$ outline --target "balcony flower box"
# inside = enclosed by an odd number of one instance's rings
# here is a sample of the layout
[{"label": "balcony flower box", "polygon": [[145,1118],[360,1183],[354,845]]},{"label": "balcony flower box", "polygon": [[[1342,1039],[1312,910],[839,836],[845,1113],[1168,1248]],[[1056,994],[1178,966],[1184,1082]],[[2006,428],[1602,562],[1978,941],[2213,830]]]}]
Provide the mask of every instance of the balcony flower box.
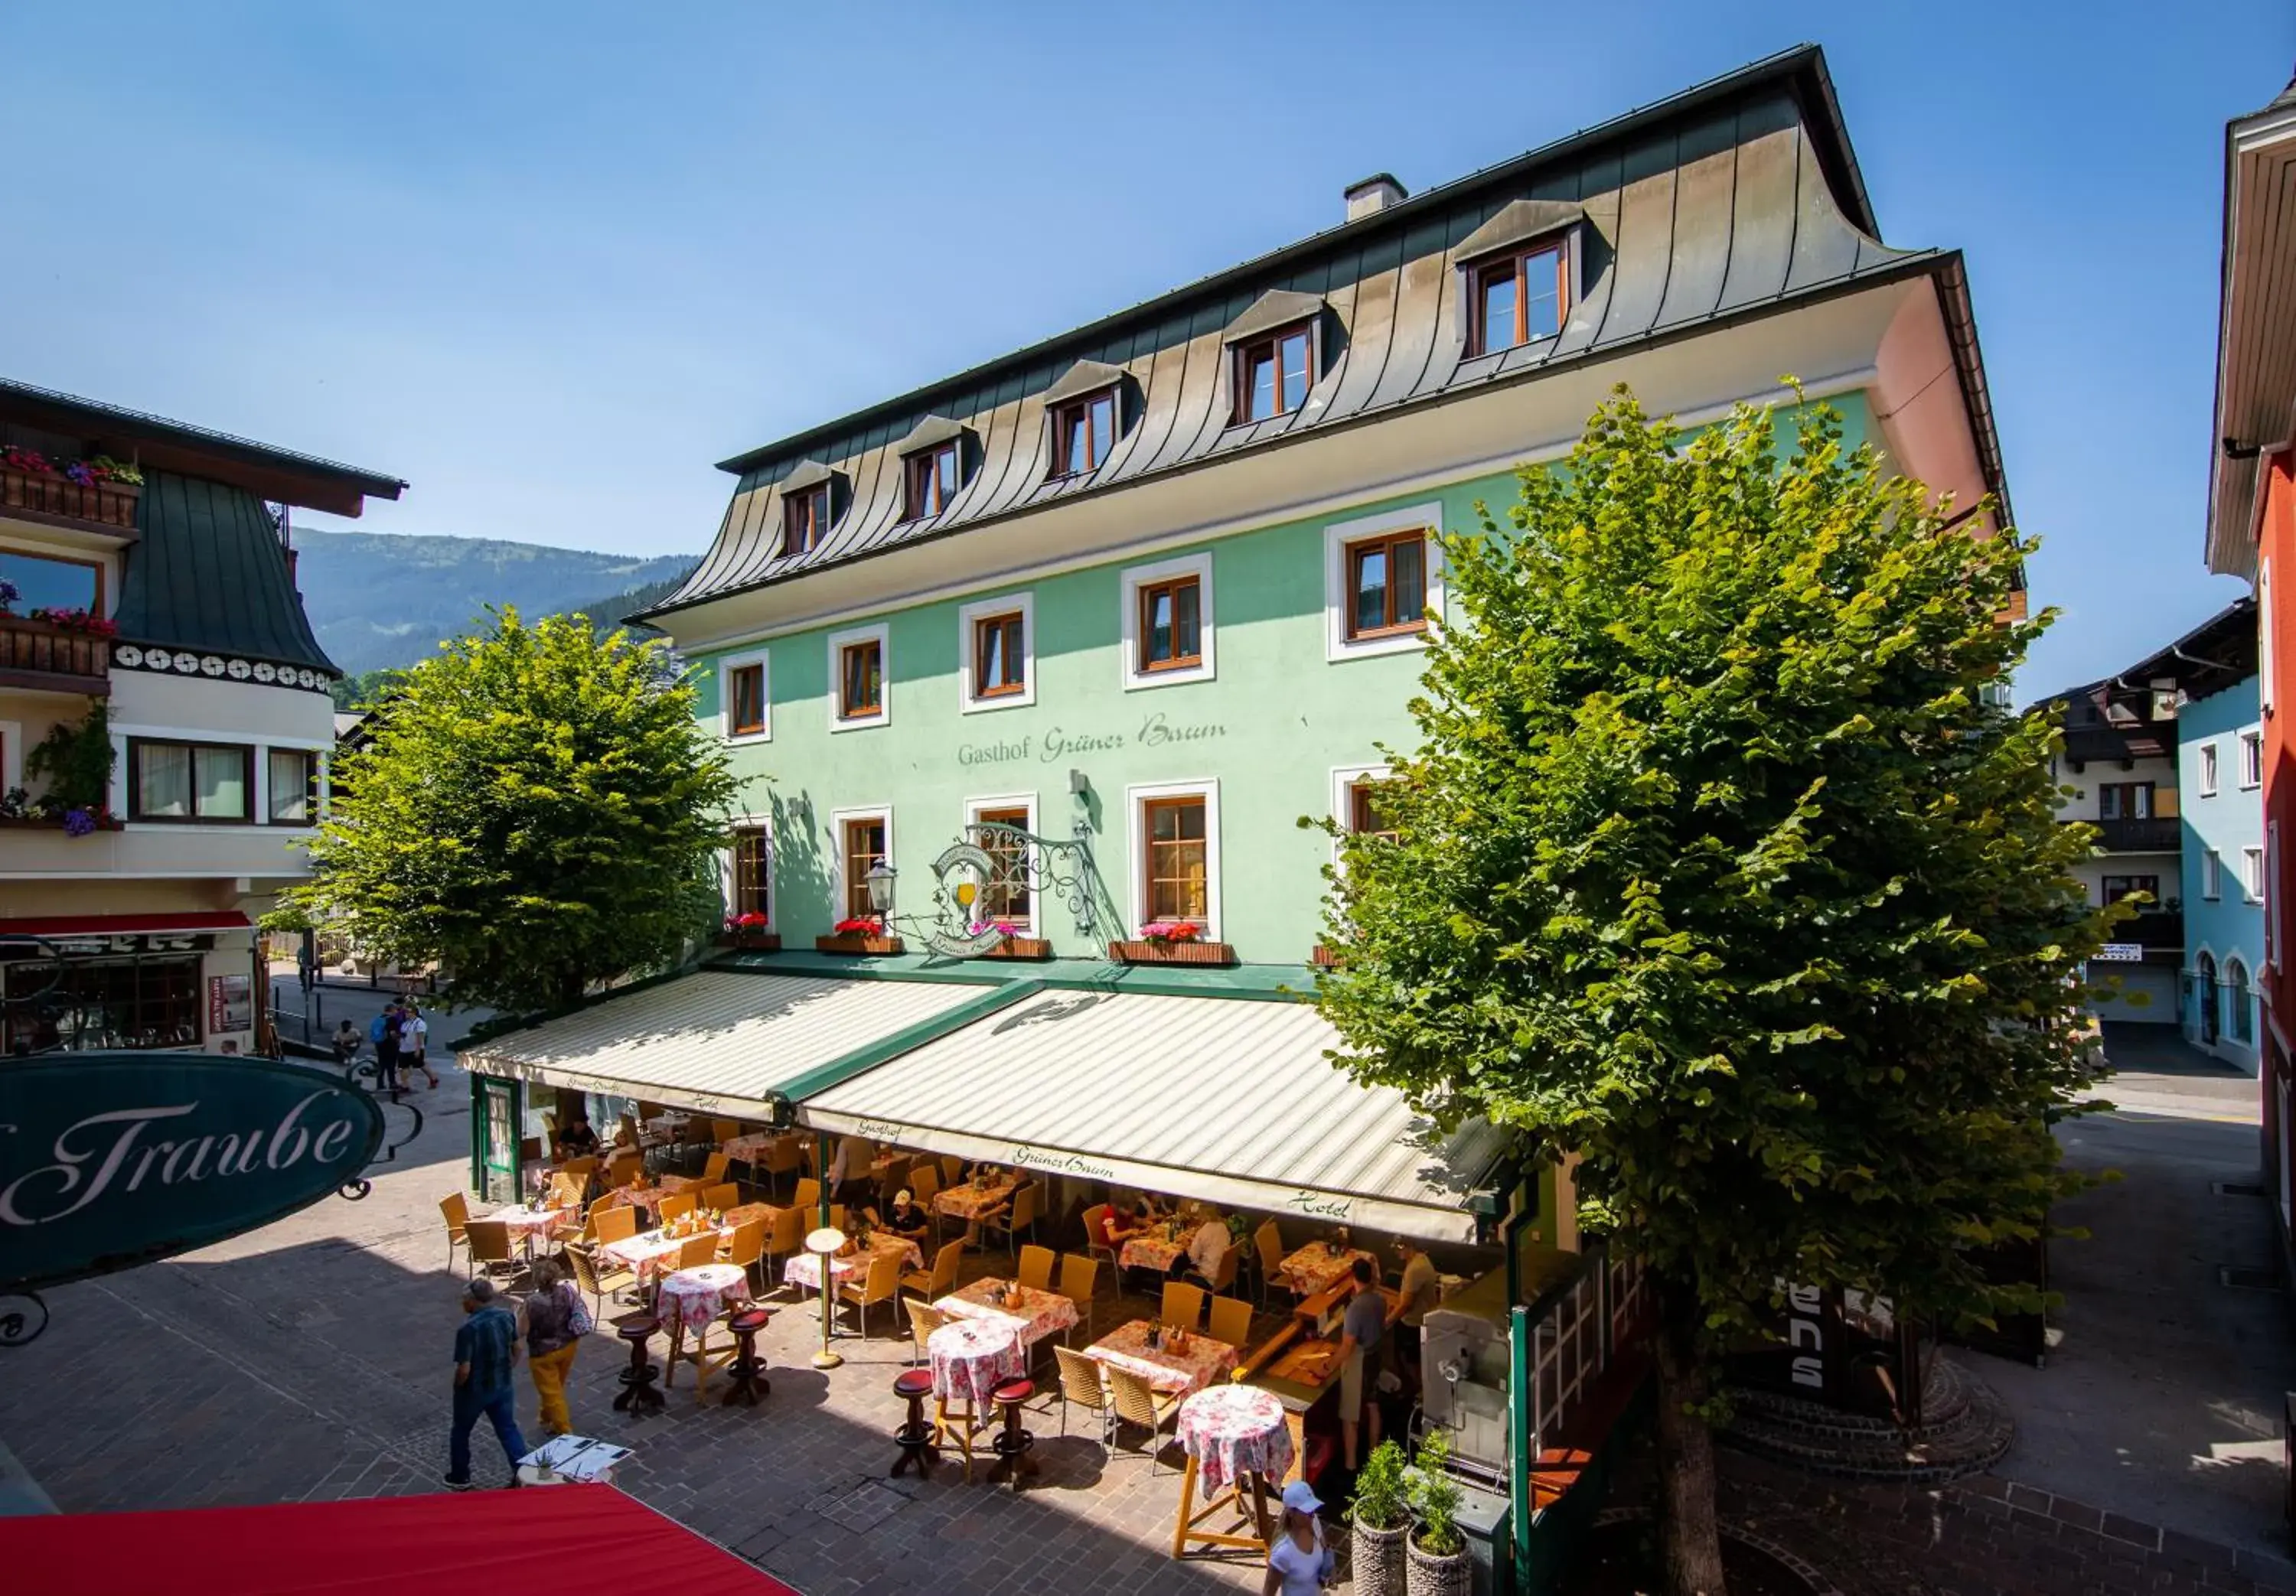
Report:
[{"label": "balcony flower box", "polygon": [[113,627],[110,621],[77,611],[35,610],[31,615],[18,615],[0,602],[0,685],[100,696],[108,694]]},{"label": "balcony flower box", "polygon": [[1053,958],[1051,945],[1048,939],[1007,934],[1004,943],[978,956],[984,959],[1022,962],[1042,962]]},{"label": "balcony flower box", "polygon": [[0,814],[0,830],[62,831],[70,836],[82,836],[100,832],[118,832],[125,830],[125,823],[117,816],[105,812],[76,811],[56,815]]},{"label": "balcony flower box", "polygon": [[1310,962],[1316,968],[1332,970],[1341,968],[1343,961],[1339,951],[1326,945],[1319,943],[1312,949]]},{"label": "balcony flower box", "polygon": [[1144,928],[1138,939],[1111,942],[1110,957],[1121,963],[1210,966],[1225,966],[1237,962],[1230,945],[1202,940],[1201,929],[1191,921],[1154,921]]},{"label": "balcony flower box", "polygon": [[12,450],[0,462],[0,509],[21,511],[94,525],[113,533],[134,533],[140,485],[91,476],[85,481],[57,471],[29,451]]},{"label": "balcony flower box", "polygon": [[849,919],[837,923],[831,935],[816,937],[816,947],[818,952],[849,956],[899,954],[905,950],[899,937],[889,933],[874,920]]},{"label": "balcony flower box", "polygon": [[721,945],[742,950],[773,952],[779,951],[782,945],[779,936],[768,929],[766,915],[753,912],[735,916],[728,916],[716,940]]}]

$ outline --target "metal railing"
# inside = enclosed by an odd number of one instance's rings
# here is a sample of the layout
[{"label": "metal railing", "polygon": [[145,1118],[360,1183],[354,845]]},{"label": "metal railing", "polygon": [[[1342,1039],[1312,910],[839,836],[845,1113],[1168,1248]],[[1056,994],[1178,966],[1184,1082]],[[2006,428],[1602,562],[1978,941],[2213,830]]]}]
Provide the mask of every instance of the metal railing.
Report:
[{"label": "metal railing", "polygon": [[2182,847],[2180,823],[2177,817],[2107,818],[2089,822],[2100,830],[2099,847],[2105,852],[2177,853]]}]

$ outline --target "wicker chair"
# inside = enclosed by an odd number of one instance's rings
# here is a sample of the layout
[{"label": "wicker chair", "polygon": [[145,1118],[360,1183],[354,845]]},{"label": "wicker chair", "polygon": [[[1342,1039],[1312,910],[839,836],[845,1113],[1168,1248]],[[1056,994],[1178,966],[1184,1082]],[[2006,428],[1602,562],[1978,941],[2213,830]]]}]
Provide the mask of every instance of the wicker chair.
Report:
[{"label": "wicker chair", "polygon": [[865,1277],[858,1281],[849,1280],[839,1287],[840,1299],[854,1306],[862,1338],[867,1339],[867,1307],[878,1303],[893,1304],[898,1297],[900,1281],[899,1255],[886,1253],[873,1257]]},{"label": "wicker chair", "polygon": [[482,1273],[491,1274],[498,1271],[515,1273],[519,1266],[512,1250],[508,1224],[498,1220],[472,1219],[464,1224],[466,1252],[473,1280]]},{"label": "wicker chair", "polygon": [[930,1360],[927,1343],[931,1334],[947,1322],[947,1316],[920,1298],[905,1297],[900,1299],[908,1319],[914,1345],[912,1367]]},{"label": "wicker chair", "polygon": [[1052,1290],[1057,1256],[1052,1249],[1031,1244],[1020,1249],[1017,1276],[1020,1285],[1031,1289]]},{"label": "wicker chair", "polygon": [[601,1321],[604,1318],[603,1307],[607,1299],[620,1290],[636,1288],[637,1282],[634,1272],[611,1265],[603,1270],[589,1252],[578,1248],[569,1248],[568,1252],[578,1287],[593,1297],[593,1317]]},{"label": "wicker chair", "polygon": [[730,1161],[730,1156],[721,1151],[708,1154],[700,1177],[702,1182],[709,1184],[714,1184],[725,1180]]},{"label": "wicker chair", "polygon": [[1122,1369],[1112,1365],[1103,1368],[1114,1411],[1116,1427],[1136,1425],[1149,1430],[1149,1452],[1152,1477],[1160,1466],[1160,1451],[1155,1437],[1175,1416],[1183,1399],[1179,1394],[1160,1395],[1144,1381]]},{"label": "wicker chair", "polygon": [[662,1197],[657,1207],[658,1218],[665,1224],[695,1212],[700,1206],[699,1194],[694,1191],[690,1190]]},{"label": "wicker chair", "polygon": [[1102,1366],[1096,1361],[1066,1346],[1054,1346],[1062,1396],[1061,1435],[1065,1436],[1069,1410],[1079,1404],[1092,1411],[1097,1417],[1103,1445],[1111,1441],[1116,1412],[1102,1378]]},{"label": "wicker chair", "polygon": [[1215,1297],[1210,1304],[1209,1334],[1211,1339],[1223,1342],[1242,1351],[1249,1343],[1253,1308],[1248,1300],[1240,1297]]},{"label": "wicker chair", "polygon": [[921,1270],[906,1272],[902,1275],[900,1283],[904,1288],[919,1292],[930,1299],[936,1299],[954,1290],[965,1245],[960,1239],[943,1244],[938,1250],[930,1273]]},{"label": "wicker chair", "polygon": [[467,1225],[470,1218],[466,1196],[462,1191],[455,1191],[440,1200],[439,1205],[446,1224],[449,1248],[449,1269],[452,1270],[455,1249],[458,1247],[467,1247]]},{"label": "wicker chair", "polygon": [[1200,1288],[1182,1282],[1173,1281],[1164,1285],[1160,1309],[1160,1322],[1166,1324],[1175,1324],[1189,1330],[1197,1329],[1201,1321],[1206,1293]]},{"label": "wicker chair", "polygon": [[601,1244],[625,1240],[636,1235],[638,1224],[638,1210],[627,1205],[616,1203],[601,1210],[594,1210],[590,1226],[595,1240]]}]

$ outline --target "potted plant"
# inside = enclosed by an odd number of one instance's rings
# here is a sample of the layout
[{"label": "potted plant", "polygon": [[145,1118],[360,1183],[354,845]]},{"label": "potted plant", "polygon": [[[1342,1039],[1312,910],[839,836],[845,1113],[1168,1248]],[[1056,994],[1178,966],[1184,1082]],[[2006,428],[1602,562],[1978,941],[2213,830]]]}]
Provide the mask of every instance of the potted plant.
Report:
[{"label": "potted plant", "polygon": [[1349,1514],[1352,1526],[1352,1588],[1357,1596],[1402,1596],[1406,1584],[1404,1541],[1410,1526],[1406,1459],[1401,1446],[1394,1440],[1384,1440],[1369,1453],[1357,1478]]},{"label": "potted plant", "polygon": [[1004,921],[976,923],[969,929],[975,934],[994,929],[1003,937],[1002,942],[978,956],[989,959],[1018,961],[1045,961],[1052,957],[1049,939],[1024,936],[1019,928]]},{"label": "potted plant", "polygon": [[1204,940],[1203,929],[1192,920],[1159,920],[1144,925],[1137,939],[1111,944],[1111,957],[1126,963],[1175,963],[1223,965],[1234,962],[1234,950],[1226,944]]},{"label": "potted plant", "polygon": [[1470,1596],[1472,1567],[1456,1519],[1462,1498],[1459,1488],[1447,1471],[1449,1444],[1447,1431],[1432,1427],[1421,1442],[1417,1463],[1406,1471],[1411,1508],[1417,1526],[1407,1541],[1406,1589],[1410,1596]]},{"label": "potted plant", "polygon": [[139,492],[144,480],[141,471],[136,466],[100,454],[88,462],[100,485],[106,488],[133,495]]},{"label": "potted plant", "polygon": [[904,951],[901,938],[889,933],[879,921],[873,917],[851,917],[837,921],[831,935],[816,938],[816,951],[848,955],[872,954],[898,954]]},{"label": "potted plant", "polygon": [[781,945],[779,937],[769,929],[766,914],[753,911],[726,917],[719,939],[722,944],[747,950],[762,951],[778,951]]}]

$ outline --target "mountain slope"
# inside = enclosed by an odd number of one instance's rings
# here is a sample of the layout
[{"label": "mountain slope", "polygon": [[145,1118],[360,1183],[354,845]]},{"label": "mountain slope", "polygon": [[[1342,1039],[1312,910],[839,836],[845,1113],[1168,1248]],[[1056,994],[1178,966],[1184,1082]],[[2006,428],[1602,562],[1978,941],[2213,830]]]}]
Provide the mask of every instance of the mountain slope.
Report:
[{"label": "mountain slope", "polygon": [[691,554],[639,558],[487,539],[297,529],[298,580],[313,628],[332,660],[348,674],[404,667],[432,654],[440,640],[482,625],[487,606],[513,605],[531,618],[582,607],[595,615],[642,607],[624,598],[630,591],[680,578],[695,562]]}]

